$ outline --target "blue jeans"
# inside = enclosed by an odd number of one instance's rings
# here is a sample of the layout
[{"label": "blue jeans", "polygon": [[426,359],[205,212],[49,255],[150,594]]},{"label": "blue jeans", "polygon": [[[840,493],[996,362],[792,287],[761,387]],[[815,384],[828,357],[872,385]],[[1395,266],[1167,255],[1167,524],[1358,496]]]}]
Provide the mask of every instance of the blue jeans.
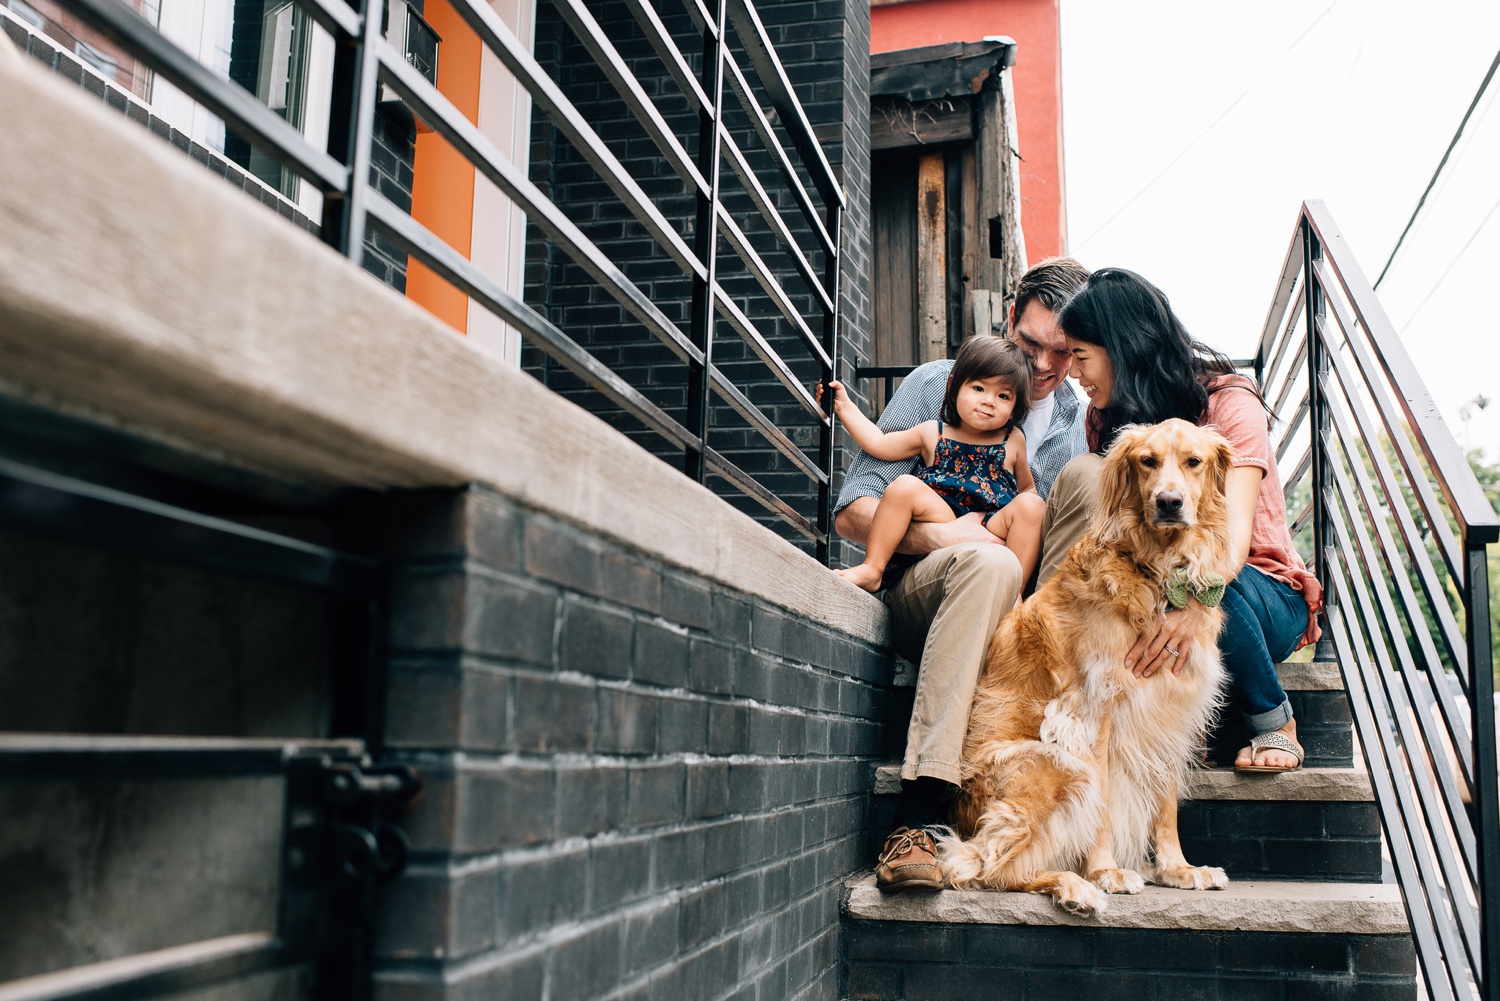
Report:
[{"label": "blue jeans", "polygon": [[1231,706],[1243,713],[1251,729],[1257,734],[1277,729],[1293,718],[1290,704],[1280,684],[1273,665],[1292,653],[1308,626],[1308,609],[1300,591],[1247,565],[1226,588],[1221,605],[1227,617],[1218,642],[1223,662],[1231,678]]}]

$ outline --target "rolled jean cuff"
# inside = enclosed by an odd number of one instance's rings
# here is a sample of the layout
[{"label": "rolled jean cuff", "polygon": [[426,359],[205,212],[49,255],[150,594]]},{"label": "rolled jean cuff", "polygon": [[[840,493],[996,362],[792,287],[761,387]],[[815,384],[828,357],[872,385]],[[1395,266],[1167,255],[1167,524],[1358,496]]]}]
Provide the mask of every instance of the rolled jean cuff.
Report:
[{"label": "rolled jean cuff", "polygon": [[1293,715],[1289,700],[1285,699],[1280,705],[1269,711],[1253,715],[1247,714],[1245,719],[1255,734],[1260,734],[1279,729],[1292,719]]}]

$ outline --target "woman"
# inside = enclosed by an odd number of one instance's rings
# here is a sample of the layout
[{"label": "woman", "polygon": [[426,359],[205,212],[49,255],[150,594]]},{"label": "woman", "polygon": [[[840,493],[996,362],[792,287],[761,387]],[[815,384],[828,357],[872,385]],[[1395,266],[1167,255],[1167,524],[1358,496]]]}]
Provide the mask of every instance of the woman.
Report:
[{"label": "woman", "polygon": [[[1244,714],[1254,738],[1234,759],[1237,771],[1287,771],[1300,767],[1303,758],[1290,705],[1273,667],[1299,647],[1317,639],[1322,589],[1295,551],[1285,520],[1285,502],[1269,440],[1267,409],[1251,381],[1237,375],[1227,358],[1192,338],[1173,313],[1163,293],[1141,277],[1121,268],[1097,270],[1058,316],[1072,356],[1071,373],[1090,400],[1087,422],[1090,452],[1103,453],[1124,425],[1156,422],[1175,417],[1218,428],[1237,453],[1226,483],[1232,551],[1239,570],[1221,598],[1226,620],[1218,645],[1233,683],[1231,704]],[[1139,677],[1173,666],[1190,634],[1189,621],[1200,606],[1194,597],[1183,610],[1169,609],[1127,655],[1126,665]]]}]

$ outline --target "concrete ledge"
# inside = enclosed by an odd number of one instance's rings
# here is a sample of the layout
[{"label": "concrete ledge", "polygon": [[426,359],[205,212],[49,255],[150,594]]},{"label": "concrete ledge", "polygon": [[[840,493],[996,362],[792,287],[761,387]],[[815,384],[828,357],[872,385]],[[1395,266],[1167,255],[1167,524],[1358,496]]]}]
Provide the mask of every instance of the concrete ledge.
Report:
[{"label": "concrete ledge", "polygon": [[[1239,774],[1230,769],[1195,769],[1188,772],[1183,800],[1244,801],[1269,801],[1366,802],[1374,799],[1368,774],[1361,770],[1336,768],[1304,768],[1293,772],[1274,774]],[[894,795],[900,792],[900,765],[887,764],[876,767],[873,792],[877,795]]]},{"label": "concrete ledge", "polygon": [[551,393],[529,376],[474,348],[432,317],[308,235],[254,204],[184,155],[7,50],[0,61],[0,247],[0,391],[201,455],[296,483],[381,489],[483,482],[529,506],[569,519],[678,567],[695,572],[875,643],[885,642],[887,623],[882,605],[581,409]]},{"label": "concrete ledge", "polygon": [[849,917],[866,920],[935,923],[1065,925],[1090,927],[1317,933],[1324,934],[1405,934],[1410,931],[1399,889],[1396,885],[1288,882],[1232,882],[1224,891],[1192,891],[1150,886],[1138,895],[1110,895],[1108,908],[1100,918],[1083,919],[1064,912],[1048,897],[1023,892],[946,890],[934,893],[884,894],[875,887],[873,874],[864,874],[846,882],[845,912]]},{"label": "concrete ledge", "polygon": [[1287,691],[1323,691],[1344,690],[1344,684],[1341,672],[1337,664],[1329,662],[1311,662],[1307,663],[1283,663],[1276,666],[1282,688]]}]

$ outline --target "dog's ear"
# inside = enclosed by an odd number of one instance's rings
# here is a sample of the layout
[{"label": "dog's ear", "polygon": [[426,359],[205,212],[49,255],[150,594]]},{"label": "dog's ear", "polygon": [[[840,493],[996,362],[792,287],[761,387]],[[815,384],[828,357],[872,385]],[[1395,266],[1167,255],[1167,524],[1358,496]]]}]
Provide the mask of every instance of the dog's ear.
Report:
[{"label": "dog's ear", "polygon": [[1227,440],[1220,434],[1215,431],[1212,435],[1210,460],[1211,468],[1211,481],[1213,489],[1218,496],[1223,498],[1226,488],[1227,474],[1230,469],[1234,454],[1233,450]]},{"label": "dog's ear", "polygon": [[1095,521],[1099,543],[1111,544],[1119,542],[1137,519],[1134,496],[1137,492],[1135,463],[1131,459],[1132,453],[1150,430],[1146,426],[1133,425],[1121,429],[1105,456],[1099,475],[1099,502]]}]

